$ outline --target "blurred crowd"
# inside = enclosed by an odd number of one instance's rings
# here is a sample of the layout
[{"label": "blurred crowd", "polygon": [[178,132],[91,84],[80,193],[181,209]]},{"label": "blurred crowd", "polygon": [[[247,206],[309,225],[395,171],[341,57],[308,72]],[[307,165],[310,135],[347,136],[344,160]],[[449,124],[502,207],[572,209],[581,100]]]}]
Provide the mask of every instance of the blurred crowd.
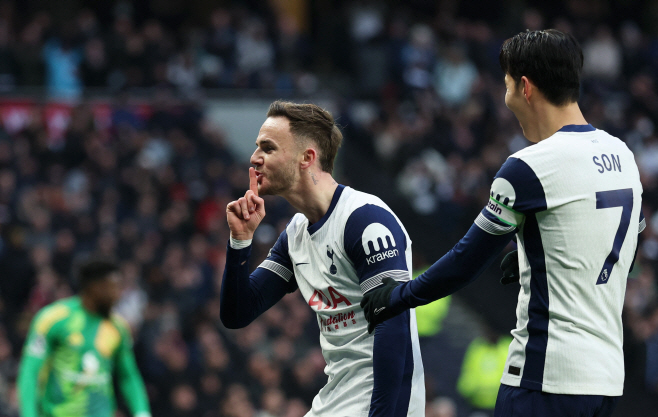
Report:
[{"label": "blurred crowd", "polygon": [[[23,130],[0,128],[0,406],[0,415],[16,416],[15,373],[26,328],[37,309],[75,292],[74,265],[92,252],[117,258],[125,277],[125,292],[116,310],[132,324],[139,367],[145,379],[155,415],[159,417],[302,417],[325,380],[315,317],[298,294],[291,294],[244,330],[229,331],[220,326],[218,297],[228,232],[224,214],[226,203],[242,195],[247,185],[246,160],[236,160],[220,127],[210,125],[196,93],[214,88],[233,89],[237,95],[246,90],[328,98],[346,137],[338,162],[338,181],[381,196],[397,211],[414,241],[414,251],[429,263],[443,254],[464,234],[486,201],[491,180],[508,155],[528,145],[513,114],[503,104],[505,88],[497,60],[501,41],[524,29],[558,28],[576,35],[586,56],[580,104],[589,123],[623,139],[635,153],[644,187],[643,208],[648,228],[641,234],[636,264],[628,282],[625,314],[627,358],[628,384],[658,397],[658,93],[658,39],[645,24],[656,12],[644,1],[635,1],[633,13],[620,2],[569,0],[549,12],[540,7],[512,9],[517,2],[504,2],[499,11],[486,1],[409,2],[407,7],[384,1],[273,1],[227,2],[194,19],[176,10],[144,10],[124,0],[102,9],[87,8],[64,20],[51,10],[26,10],[21,2],[0,3],[0,92],[11,94],[25,86],[43,86],[54,99],[78,99],[61,139],[52,142],[38,107]],[[461,375],[438,374],[428,367],[428,417],[452,417],[489,412],[439,389],[432,379],[455,379]],[[252,267],[263,258],[293,212],[283,200],[267,198],[268,213],[255,238]],[[98,129],[85,96],[96,88],[117,97],[111,100],[110,128]],[[132,93],[144,88],[157,91],[147,103],[130,98]],[[494,318],[497,300],[478,307]],[[429,351],[422,351],[428,361],[442,361]],[[466,348],[456,353],[459,362]]]},{"label": "blurred crowd", "polygon": [[304,21],[294,13],[285,13],[285,1],[277,8],[263,6],[261,15],[241,3],[230,9],[214,8],[195,27],[188,27],[185,17],[190,13],[171,11],[158,18],[157,7],[150,11],[140,10],[140,3],[117,1],[99,11],[87,7],[58,20],[48,11],[37,11],[25,19],[20,14],[21,4],[4,1],[0,12],[0,92],[11,92],[17,88],[45,85],[51,97],[62,99],[75,99],[90,91],[112,92],[151,88],[173,88],[182,93],[193,95],[201,88],[261,89],[283,91],[302,90],[312,92],[317,82],[308,69],[310,62],[309,44],[300,26]]}]

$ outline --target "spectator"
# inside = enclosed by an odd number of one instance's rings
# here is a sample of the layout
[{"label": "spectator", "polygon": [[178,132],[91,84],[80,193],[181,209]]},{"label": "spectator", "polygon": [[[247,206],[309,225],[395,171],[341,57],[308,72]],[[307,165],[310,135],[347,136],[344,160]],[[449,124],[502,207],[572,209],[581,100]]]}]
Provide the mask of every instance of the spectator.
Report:
[{"label": "spectator", "polygon": [[434,77],[435,79],[434,85],[440,99],[450,106],[458,106],[463,104],[470,96],[471,92],[478,77],[478,73],[473,63],[468,60],[464,46],[453,44],[447,48],[445,56],[439,62],[436,68]]},{"label": "spectator", "polygon": [[79,66],[82,60],[82,53],[75,42],[75,34],[70,26],[64,26],[61,30],[61,36],[52,38],[44,44],[43,55],[46,68],[46,77],[49,93],[54,97],[65,99],[74,99],[79,97],[82,92],[82,82],[78,73]]},{"label": "spectator", "polygon": [[101,39],[96,38],[92,38],[85,44],[84,59],[81,65],[80,69],[85,87],[106,87],[109,73],[109,67],[106,56],[104,44]]},{"label": "spectator", "polygon": [[274,48],[272,42],[266,37],[266,29],[262,22],[257,19],[250,19],[243,23],[242,28],[238,31],[236,39],[236,50],[239,86],[251,88],[266,88],[271,87],[274,65]]},{"label": "spectator", "polygon": [[501,378],[507,357],[507,351],[511,341],[511,337],[501,337],[491,330],[487,329],[484,337],[473,340],[466,351],[462,366],[462,370],[457,387],[462,396],[467,399],[470,405],[477,410],[487,411],[491,415],[495,405]]}]

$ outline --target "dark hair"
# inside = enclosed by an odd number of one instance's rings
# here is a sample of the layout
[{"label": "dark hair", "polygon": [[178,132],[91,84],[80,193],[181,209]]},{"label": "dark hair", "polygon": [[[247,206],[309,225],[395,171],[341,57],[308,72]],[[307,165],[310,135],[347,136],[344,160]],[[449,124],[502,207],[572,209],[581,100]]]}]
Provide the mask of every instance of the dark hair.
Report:
[{"label": "dark hair", "polygon": [[511,77],[518,85],[523,75],[533,82],[551,104],[559,106],[578,101],[580,85],[580,73],[583,66],[583,55],[580,45],[572,35],[563,33],[554,29],[522,32],[504,42],[500,50],[499,59],[503,72]]},{"label": "dark hair", "polygon": [[284,101],[277,100],[270,105],[267,115],[267,117],[284,117],[288,119],[290,124],[290,131],[296,140],[312,140],[319,148],[319,158],[321,169],[326,172],[332,173],[335,158],[343,138],[342,134],[336,124],[332,115],[327,111],[314,104],[300,104]]},{"label": "dark hair", "polygon": [[117,264],[109,260],[101,259],[93,259],[85,262],[79,267],[78,278],[78,284],[81,291],[93,282],[105,279],[110,274],[119,270],[119,268]]}]

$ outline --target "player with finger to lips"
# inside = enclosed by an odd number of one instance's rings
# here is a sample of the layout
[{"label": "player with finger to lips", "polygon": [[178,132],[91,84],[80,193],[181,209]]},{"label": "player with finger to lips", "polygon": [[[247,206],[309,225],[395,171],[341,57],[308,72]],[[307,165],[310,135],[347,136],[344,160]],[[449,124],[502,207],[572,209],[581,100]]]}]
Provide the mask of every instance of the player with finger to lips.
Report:
[{"label": "player with finger to lips", "polygon": [[[407,281],[411,279],[411,241],[399,220],[386,204],[376,197],[339,184],[332,177],[334,159],[343,138],[330,113],[315,105],[276,101],[271,105],[257,138],[249,172],[250,187],[243,197],[227,205],[227,219],[231,233],[221,291],[220,318],[227,328],[243,328],[287,294],[299,290],[308,305],[316,313],[320,334],[320,343],[326,363],[327,383],[316,396],[307,417],[372,417],[423,416],[425,405],[424,380],[414,310],[405,311],[370,333],[364,312],[360,305],[363,296],[388,280]],[[292,218],[264,260],[252,273],[248,272],[252,235],[265,216],[265,205],[261,195],[279,195],[300,212]]]}]

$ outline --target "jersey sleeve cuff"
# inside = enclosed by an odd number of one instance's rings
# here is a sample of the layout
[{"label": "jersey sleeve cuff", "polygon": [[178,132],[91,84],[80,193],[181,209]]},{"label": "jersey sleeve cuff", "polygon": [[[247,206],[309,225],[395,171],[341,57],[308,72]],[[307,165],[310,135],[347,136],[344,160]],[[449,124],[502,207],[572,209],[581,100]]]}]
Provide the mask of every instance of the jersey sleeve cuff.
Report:
[{"label": "jersey sleeve cuff", "polygon": [[293,272],[289,269],[282,265],[278,263],[268,259],[266,259],[257,267],[260,268],[266,269],[274,273],[283,279],[288,283],[293,276]]},{"label": "jersey sleeve cuff", "polygon": [[252,239],[243,240],[239,240],[232,237],[230,237],[230,244],[231,248],[239,250],[239,249],[243,249],[251,245],[252,243]]},{"label": "jersey sleeve cuff", "polygon": [[410,280],[409,272],[405,270],[387,270],[364,280],[360,285],[363,294],[365,294],[371,290],[381,285],[384,278],[390,277],[399,282],[405,282]]}]

